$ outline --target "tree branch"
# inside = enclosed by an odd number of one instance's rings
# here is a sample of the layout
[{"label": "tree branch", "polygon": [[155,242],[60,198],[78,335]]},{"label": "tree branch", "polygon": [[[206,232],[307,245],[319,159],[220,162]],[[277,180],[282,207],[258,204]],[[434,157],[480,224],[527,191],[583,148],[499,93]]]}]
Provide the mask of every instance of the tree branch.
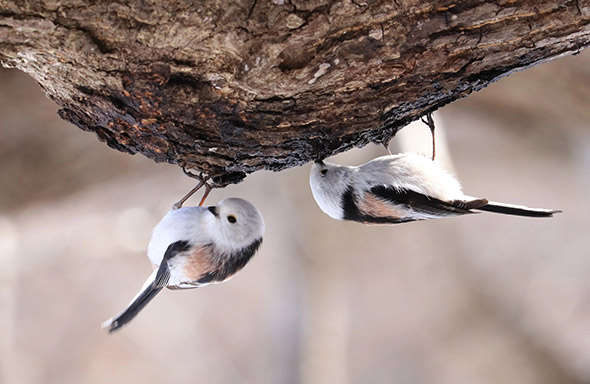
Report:
[{"label": "tree branch", "polygon": [[425,114],[481,88],[507,74],[566,54],[577,53],[590,43],[590,3],[579,1],[520,0],[506,1],[326,1],[238,1],[164,2],[153,4],[137,0],[121,3],[60,0],[50,3],[0,2],[0,63],[26,71],[38,81],[52,99],[61,106],[60,116],[85,130],[96,132],[99,139],[116,149],[200,170],[221,185],[241,181],[246,174],[261,169],[281,170],[373,142],[387,142],[401,127]]}]

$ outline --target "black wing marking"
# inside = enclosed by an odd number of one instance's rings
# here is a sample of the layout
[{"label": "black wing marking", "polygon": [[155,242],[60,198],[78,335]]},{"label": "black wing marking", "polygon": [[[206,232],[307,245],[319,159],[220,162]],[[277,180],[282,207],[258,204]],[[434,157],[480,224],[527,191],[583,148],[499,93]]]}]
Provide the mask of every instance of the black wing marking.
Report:
[{"label": "black wing marking", "polygon": [[383,224],[393,224],[414,221],[414,219],[402,218],[384,217],[364,214],[360,211],[355,196],[354,189],[350,186],[342,196],[343,218],[345,220],[357,221],[362,223]]},{"label": "black wing marking", "polygon": [[411,216],[411,211],[418,213],[427,214],[440,217],[452,216],[473,213],[470,209],[475,209],[487,204],[487,200],[483,199],[479,199],[470,201],[454,200],[449,202],[438,199],[407,189],[397,189],[388,185],[380,185],[370,189],[369,193],[375,197],[409,212],[408,216],[401,217],[379,216],[360,211],[358,202],[356,200],[354,189],[350,188],[343,194],[342,203],[344,211],[344,219],[349,220],[358,221],[363,223],[386,224],[394,224],[415,221],[421,219]]},{"label": "black wing marking", "polygon": [[231,277],[242,269],[254,255],[262,243],[262,238],[255,240],[255,241],[240,251],[232,255],[217,269],[204,274],[196,283],[201,285],[224,281]]},{"label": "black wing marking", "polygon": [[165,253],[162,261],[160,265],[156,276],[154,282],[154,286],[162,288],[166,286],[170,278],[170,270],[167,262],[178,254],[186,251],[190,248],[188,242],[189,241],[178,241],[169,245]]},{"label": "black wing marking", "polygon": [[153,282],[147,286],[127,308],[110,322],[109,329],[109,334],[119,329],[133,319],[162,289],[168,283],[170,276],[168,261],[179,253],[188,250],[189,246],[187,241],[178,241],[169,245],[164,255],[163,259],[157,272]]},{"label": "black wing marking", "polygon": [[[469,209],[477,208],[479,200],[469,201],[453,200],[455,201],[445,201],[435,198],[407,189],[398,189],[384,185],[371,188],[370,192],[376,196],[392,203],[406,207],[416,212],[421,213],[444,217],[445,216],[453,216],[472,213]],[[485,200],[481,200],[482,206],[488,202]]]}]

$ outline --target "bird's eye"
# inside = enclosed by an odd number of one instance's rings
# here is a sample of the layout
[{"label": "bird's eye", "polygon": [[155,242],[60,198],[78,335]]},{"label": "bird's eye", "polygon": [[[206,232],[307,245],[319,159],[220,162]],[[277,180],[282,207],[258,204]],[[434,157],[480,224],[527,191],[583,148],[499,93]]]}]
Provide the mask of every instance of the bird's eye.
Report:
[{"label": "bird's eye", "polygon": [[233,215],[229,215],[228,217],[227,215],[227,220],[231,223],[233,224],[234,223],[237,221],[236,217]]},{"label": "bird's eye", "polygon": [[323,175],[326,175],[328,171],[327,169],[323,169],[319,172]]}]

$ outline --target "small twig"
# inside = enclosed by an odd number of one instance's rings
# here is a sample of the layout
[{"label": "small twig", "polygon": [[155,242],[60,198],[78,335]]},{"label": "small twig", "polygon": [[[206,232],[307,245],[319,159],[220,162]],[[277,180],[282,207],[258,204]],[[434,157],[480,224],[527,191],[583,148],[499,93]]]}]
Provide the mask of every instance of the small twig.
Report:
[{"label": "small twig", "polygon": [[432,112],[429,112],[426,116],[426,121],[423,116],[420,120],[429,127],[431,131],[432,137],[432,159],[434,162],[436,152],[435,137],[435,125],[432,116]]}]

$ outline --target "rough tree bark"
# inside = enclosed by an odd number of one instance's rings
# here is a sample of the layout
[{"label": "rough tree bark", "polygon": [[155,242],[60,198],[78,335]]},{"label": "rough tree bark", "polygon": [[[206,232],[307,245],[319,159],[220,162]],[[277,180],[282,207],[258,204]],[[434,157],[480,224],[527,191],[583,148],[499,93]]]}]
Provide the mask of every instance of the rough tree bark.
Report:
[{"label": "rough tree bark", "polygon": [[168,1],[131,0],[126,2],[66,0],[40,1],[0,1],[0,62],[5,66],[19,68],[34,77],[54,101],[61,106],[60,116],[85,130],[96,132],[99,139],[116,149],[203,171],[221,185],[240,181],[248,173],[262,169],[280,170],[372,142],[386,142],[403,126],[422,115],[470,93],[511,72],[563,55],[578,52],[590,43],[590,4],[586,1],[545,0],[443,1],[308,0]]}]

